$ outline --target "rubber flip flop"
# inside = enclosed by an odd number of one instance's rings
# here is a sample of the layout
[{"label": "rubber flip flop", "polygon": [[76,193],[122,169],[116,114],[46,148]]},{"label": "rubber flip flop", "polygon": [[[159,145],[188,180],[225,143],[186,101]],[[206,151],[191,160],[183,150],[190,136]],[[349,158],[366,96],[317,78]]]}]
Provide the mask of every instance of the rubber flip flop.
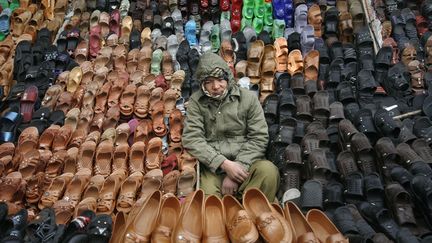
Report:
[{"label": "rubber flip flop", "polygon": [[217,53],[219,50],[221,42],[220,37],[220,28],[219,24],[216,24],[212,26],[211,36],[210,37],[212,45],[212,52]]},{"label": "rubber flip flop", "polygon": [[196,22],[193,20],[189,20],[185,25],[185,32],[186,38],[189,43],[190,46],[196,46],[198,45],[198,41],[196,35],[196,27],[197,29]]},{"label": "rubber flip flop", "polygon": [[243,1],[242,15],[243,17],[248,19],[252,19],[254,15],[254,0],[247,0]]}]

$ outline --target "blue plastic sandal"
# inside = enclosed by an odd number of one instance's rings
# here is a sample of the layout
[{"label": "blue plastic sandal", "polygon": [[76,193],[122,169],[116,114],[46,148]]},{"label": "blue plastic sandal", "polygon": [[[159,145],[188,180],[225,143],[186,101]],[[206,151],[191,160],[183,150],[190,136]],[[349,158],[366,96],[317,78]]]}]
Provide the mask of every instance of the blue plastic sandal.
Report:
[{"label": "blue plastic sandal", "polygon": [[196,23],[194,20],[190,20],[186,23],[185,28],[185,34],[187,41],[188,41],[190,46],[196,46],[198,45],[198,41],[196,35]]}]

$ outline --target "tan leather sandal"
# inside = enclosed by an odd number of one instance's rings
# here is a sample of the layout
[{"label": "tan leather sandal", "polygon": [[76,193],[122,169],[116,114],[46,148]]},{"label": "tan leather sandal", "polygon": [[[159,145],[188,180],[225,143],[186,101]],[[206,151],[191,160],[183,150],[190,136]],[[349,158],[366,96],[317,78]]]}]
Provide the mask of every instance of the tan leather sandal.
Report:
[{"label": "tan leather sandal", "polygon": [[116,207],[117,211],[126,213],[130,212],[131,209],[135,202],[137,196],[137,192],[143,180],[143,174],[140,172],[136,172],[132,174],[122,183]]}]

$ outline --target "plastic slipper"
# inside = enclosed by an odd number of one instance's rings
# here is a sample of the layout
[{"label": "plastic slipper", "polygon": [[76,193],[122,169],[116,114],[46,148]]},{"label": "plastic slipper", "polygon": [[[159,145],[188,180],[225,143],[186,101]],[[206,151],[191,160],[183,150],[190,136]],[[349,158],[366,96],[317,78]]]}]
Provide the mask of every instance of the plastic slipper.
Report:
[{"label": "plastic slipper", "polygon": [[265,9],[264,0],[254,0],[254,17],[257,18],[263,18],[265,13]]},{"label": "plastic slipper", "polygon": [[200,39],[199,41],[201,49],[201,53],[204,53],[211,50],[212,46],[212,44],[210,40],[210,36],[212,31],[213,24],[214,25],[212,21],[207,21],[202,27],[200,35]]},{"label": "plastic slipper", "polygon": [[320,182],[316,180],[309,180],[304,183],[304,184],[301,191],[301,205],[302,209],[307,210],[313,208],[315,208],[322,209],[323,203],[322,197],[323,191],[322,186]]},{"label": "plastic slipper", "polygon": [[315,41],[314,29],[312,25],[305,25],[307,26],[303,27],[301,34],[301,43],[302,51],[303,55],[306,55],[309,51],[313,49]]},{"label": "plastic slipper", "polygon": [[196,36],[196,32],[197,26],[195,21],[193,20],[189,20],[185,25],[185,32],[186,38],[188,41],[190,46],[196,46],[198,45],[198,41]]},{"label": "plastic slipper", "polygon": [[376,173],[372,173],[364,177],[364,187],[365,192],[366,200],[371,203],[378,206],[384,206],[384,189],[380,178],[378,174]]},{"label": "plastic slipper", "polygon": [[242,18],[241,21],[240,26],[241,24],[240,29],[240,30],[244,31],[247,28],[252,28],[252,25],[253,19]]},{"label": "plastic slipper", "polygon": [[264,9],[265,9],[263,18],[264,22],[264,25],[268,26],[272,26],[273,24],[273,7],[271,3],[265,3],[264,5]]},{"label": "plastic slipper", "polygon": [[273,20],[273,26],[272,33],[273,39],[279,38],[280,37],[284,37],[285,27],[285,21],[284,21],[280,19],[277,19]]},{"label": "plastic slipper", "polygon": [[4,8],[0,15],[0,32],[4,34],[6,36],[9,34],[10,30],[10,17],[12,13],[11,9],[7,8],[5,10]]},{"label": "plastic slipper", "polygon": [[1,123],[0,128],[0,142],[4,143],[5,142],[15,142],[16,138],[16,131],[17,127],[21,124],[22,118],[21,114],[17,112],[13,111],[9,111],[4,114],[0,119]]},{"label": "plastic slipper", "polygon": [[20,105],[20,113],[21,113],[23,117],[22,122],[26,123],[30,121],[32,116],[34,106],[38,98],[38,88],[35,86],[29,86],[24,92],[21,98]]},{"label": "plastic slipper", "polygon": [[161,73],[161,64],[163,56],[163,53],[161,49],[157,49],[153,52],[152,56],[151,69],[151,73],[155,75],[157,75]]},{"label": "plastic slipper", "polygon": [[221,20],[220,27],[220,38],[221,42],[225,40],[230,41],[231,41],[232,37],[231,39],[232,32],[230,22],[229,20],[223,19],[225,20]]},{"label": "plastic slipper", "polygon": [[264,27],[264,22],[262,18],[255,17],[252,22],[252,26],[257,34],[261,33]]},{"label": "plastic slipper", "polygon": [[302,33],[304,27],[308,24],[307,19],[307,9],[308,11],[307,5],[303,4],[299,4],[295,9],[295,14],[294,18],[295,22],[294,21],[295,25],[294,27],[296,32],[301,33]]},{"label": "plastic slipper", "polygon": [[212,26],[212,30],[210,38],[211,39],[212,47],[212,52],[214,52],[215,53],[219,51],[221,39],[220,41],[220,29],[219,24],[216,24]]},{"label": "plastic slipper", "polygon": [[358,207],[361,213],[369,223],[381,232],[382,232],[391,239],[395,240],[400,229],[399,227],[393,219],[390,213],[387,209],[374,205],[368,202],[362,202]]},{"label": "plastic slipper", "polygon": [[248,19],[252,19],[254,15],[254,0],[247,0],[243,1],[242,15],[243,17]]}]

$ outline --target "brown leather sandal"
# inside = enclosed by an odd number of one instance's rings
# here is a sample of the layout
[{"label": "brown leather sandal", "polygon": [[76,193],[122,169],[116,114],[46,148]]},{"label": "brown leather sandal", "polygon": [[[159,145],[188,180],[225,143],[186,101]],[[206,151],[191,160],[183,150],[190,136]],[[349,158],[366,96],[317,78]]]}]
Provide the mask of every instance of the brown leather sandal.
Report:
[{"label": "brown leather sandal", "polygon": [[131,174],[137,172],[144,173],[145,169],[144,168],[144,160],[146,153],[145,143],[141,141],[137,142],[136,142],[131,146],[130,150],[129,161],[129,170]]},{"label": "brown leather sandal", "polygon": [[117,211],[127,213],[129,213],[136,200],[138,190],[143,180],[143,174],[140,172],[136,172],[132,174],[122,183],[119,195],[116,206]]},{"label": "brown leather sandal", "polygon": [[54,138],[55,138],[59,131],[60,127],[59,125],[52,125],[46,129],[45,130],[41,135],[39,139],[39,149],[51,150],[51,146],[53,142]]},{"label": "brown leather sandal", "polygon": [[96,96],[96,99],[94,111],[96,114],[100,113],[104,113],[106,110],[106,105],[108,97],[108,95],[110,92],[111,87],[111,83],[107,82],[102,87],[98,92]]},{"label": "brown leather sandal", "polygon": [[103,130],[106,130],[110,128],[115,128],[120,118],[121,112],[120,107],[117,105],[109,108],[105,115],[105,118],[102,126]]},{"label": "brown leather sandal", "polygon": [[163,159],[162,146],[162,139],[158,137],[153,137],[155,138],[150,139],[147,146],[146,152],[145,167],[147,171],[160,168],[160,165]]},{"label": "brown leather sandal", "polygon": [[178,179],[180,175],[180,171],[177,170],[173,170],[171,171],[163,177],[162,186],[162,190],[164,194],[165,194],[169,193],[176,194],[177,190],[177,187]]},{"label": "brown leather sandal", "polygon": [[247,63],[248,61],[247,70],[247,76],[251,78],[251,83],[255,84],[259,83],[261,74],[260,70],[263,54],[264,56],[264,42],[261,40],[257,40],[253,42],[252,42],[249,49],[248,48],[247,58],[248,56]]},{"label": "brown leather sandal", "polygon": [[134,133],[134,142],[143,141],[146,145],[148,142],[154,135],[152,123],[153,122],[149,119],[143,119],[139,124],[136,129]]},{"label": "brown leather sandal", "polygon": [[110,215],[114,210],[116,205],[116,201],[117,195],[119,191],[121,183],[120,177],[113,175],[111,175],[107,177],[99,194],[97,206],[97,213],[102,213]]},{"label": "brown leather sandal", "polygon": [[176,109],[174,109],[171,113],[169,117],[169,128],[170,126],[169,137],[170,141],[175,142],[180,142],[181,140],[182,133],[183,129],[183,116],[180,110]]},{"label": "brown leather sandal", "polygon": [[95,175],[102,175],[106,178],[111,172],[111,166],[113,154],[114,147],[113,146],[113,142],[109,140],[105,140],[100,143],[97,148],[96,152],[94,170]]},{"label": "brown leather sandal", "polygon": [[317,81],[318,77],[319,63],[319,51],[317,50],[312,50],[308,52],[304,59],[305,67],[304,71],[305,81],[314,80],[312,81]]},{"label": "brown leather sandal", "polygon": [[178,94],[176,90],[172,89],[169,89],[165,91],[163,95],[164,107],[164,113],[167,118],[176,107],[177,95]]},{"label": "brown leather sandal", "polygon": [[131,74],[137,70],[138,62],[140,53],[139,49],[134,49],[130,50],[127,56],[127,71],[130,75]]},{"label": "brown leather sandal", "polygon": [[42,101],[41,100],[41,105],[48,108],[53,109],[55,105],[58,98],[59,98],[60,94],[63,90],[61,86],[56,84],[48,88]]},{"label": "brown leather sandal", "polygon": [[41,210],[46,207],[52,207],[56,201],[57,201],[62,197],[68,183],[69,183],[73,176],[73,174],[67,173],[61,175],[56,177],[52,182],[49,187],[42,196],[39,202],[38,207]]},{"label": "brown leather sandal", "polygon": [[153,125],[153,130],[156,135],[162,137],[166,135],[167,131],[166,124],[165,126],[164,119],[164,102],[160,100],[161,101],[157,101],[152,107],[151,105],[151,114]]},{"label": "brown leather sandal", "polygon": [[194,168],[186,167],[184,167],[179,177],[177,187],[177,196],[186,196],[188,195],[195,190],[194,186],[195,186],[197,180],[196,176],[196,172]]},{"label": "brown leather sandal", "polygon": [[70,141],[73,130],[73,128],[72,127],[68,125],[64,125],[64,126],[60,128],[58,133],[56,137],[54,138],[52,146],[52,150],[55,151],[62,150],[66,150],[69,142]]},{"label": "brown leather sandal", "polygon": [[302,73],[303,71],[303,58],[300,50],[296,49],[294,50],[292,50],[288,55],[288,63],[287,70],[288,68],[288,73],[292,76],[297,73]]},{"label": "brown leather sandal", "polygon": [[179,164],[178,166],[181,171],[184,170],[185,167],[194,168],[196,168],[195,167],[197,163],[198,162],[196,158],[191,155],[191,154],[184,150],[180,157]]},{"label": "brown leather sandal", "polygon": [[18,139],[17,148],[16,153],[24,154],[31,151],[36,150],[38,145],[39,137],[38,129],[37,128],[32,126],[32,127],[25,128],[20,135]]},{"label": "brown leather sandal", "polygon": [[162,185],[163,174],[162,170],[158,169],[154,169],[149,171],[145,174],[144,179],[142,184],[142,188],[140,194],[140,198],[147,198],[155,191],[159,191]]},{"label": "brown leather sandal", "polygon": [[135,85],[134,84],[130,84],[126,86],[121,96],[120,101],[120,110],[121,114],[125,116],[129,116],[133,114],[134,110],[134,105],[137,92],[137,89]]},{"label": "brown leather sandal", "polygon": [[143,71],[143,75],[146,76],[149,74],[150,74],[150,69],[152,57],[152,50],[151,46],[144,46],[140,51],[137,70]]},{"label": "brown leather sandal", "polygon": [[46,166],[45,171],[47,177],[54,178],[58,176],[62,173],[64,165],[67,155],[67,151],[63,150],[59,150],[61,151],[54,152],[52,156],[49,160]]},{"label": "brown leather sandal", "polygon": [[173,62],[172,57],[169,52],[165,50],[166,51],[163,51],[162,68],[162,73],[164,76],[166,80],[171,80],[174,70],[173,66]]}]

